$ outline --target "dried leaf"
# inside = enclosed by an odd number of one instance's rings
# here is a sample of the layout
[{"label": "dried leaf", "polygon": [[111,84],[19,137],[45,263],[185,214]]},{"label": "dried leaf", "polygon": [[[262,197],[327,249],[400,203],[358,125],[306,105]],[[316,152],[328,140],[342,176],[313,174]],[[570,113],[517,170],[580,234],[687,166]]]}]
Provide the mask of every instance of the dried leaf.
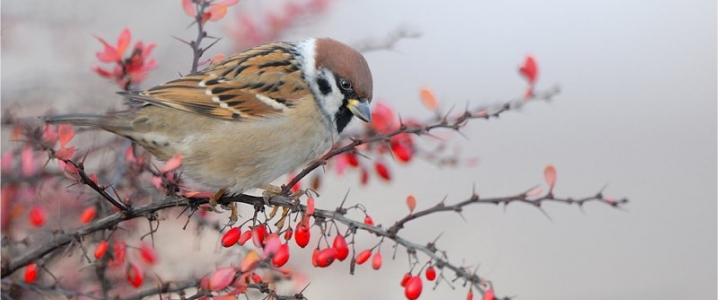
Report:
[{"label": "dried leaf", "polygon": [[194,17],[196,13],[196,9],[194,4],[193,4],[192,0],[182,0],[182,5],[183,9],[188,16]]},{"label": "dried leaf", "polygon": [[260,260],[260,256],[258,254],[255,250],[250,250],[245,256],[242,261],[240,267],[241,272],[244,273],[254,268],[255,264]]},{"label": "dried leaf", "polygon": [[410,213],[414,213],[413,212],[416,206],[416,200],[414,196],[413,195],[409,195],[406,200],[406,203],[410,211]]},{"label": "dried leaf", "polygon": [[161,170],[160,172],[162,173],[166,173],[174,170],[180,167],[183,158],[182,154],[178,153],[167,161],[165,165]]},{"label": "dried leaf", "polygon": [[216,270],[209,276],[208,285],[208,289],[211,291],[219,291],[224,289],[229,286],[232,282],[235,274],[236,274],[237,270],[235,267],[230,266],[226,267],[220,268]]},{"label": "dried leaf", "polygon": [[63,124],[58,126],[58,135],[61,148],[64,148],[67,143],[74,138],[74,132],[72,125],[64,124]]},{"label": "dried leaf", "polygon": [[530,85],[533,85],[537,79],[538,71],[537,65],[535,60],[533,56],[529,55],[527,55],[523,65],[519,70],[520,74],[526,78]]},{"label": "dried leaf", "polygon": [[434,112],[438,111],[438,102],[433,91],[426,87],[424,87],[420,89],[420,96],[423,104],[430,110]]},{"label": "dried leaf", "polygon": [[557,176],[555,167],[550,164],[545,167],[544,172],[544,178],[551,190],[555,186],[556,180],[556,176]]}]

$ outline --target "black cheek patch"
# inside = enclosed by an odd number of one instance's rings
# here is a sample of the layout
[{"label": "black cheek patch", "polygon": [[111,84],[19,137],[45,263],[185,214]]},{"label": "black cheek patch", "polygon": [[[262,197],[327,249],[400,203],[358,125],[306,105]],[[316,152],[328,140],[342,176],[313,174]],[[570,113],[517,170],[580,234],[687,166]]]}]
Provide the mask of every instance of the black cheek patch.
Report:
[{"label": "black cheek patch", "polygon": [[324,78],[318,78],[317,81],[320,91],[323,95],[327,95],[331,93],[332,91],[331,87],[328,81]]},{"label": "black cheek patch", "polygon": [[335,123],[337,128],[337,132],[340,133],[342,132],[351,120],[353,116],[352,112],[345,106],[348,104],[348,100],[345,98],[341,106],[335,115]]}]

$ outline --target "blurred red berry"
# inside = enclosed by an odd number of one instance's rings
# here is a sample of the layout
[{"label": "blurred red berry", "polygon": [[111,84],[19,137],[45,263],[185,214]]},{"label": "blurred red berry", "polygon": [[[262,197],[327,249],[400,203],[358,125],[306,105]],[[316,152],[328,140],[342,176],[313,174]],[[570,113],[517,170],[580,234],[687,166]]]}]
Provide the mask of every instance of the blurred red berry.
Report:
[{"label": "blurred red berry", "polygon": [[37,264],[35,263],[30,263],[25,267],[24,280],[27,283],[33,283],[36,281],[37,277]]},{"label": "blurred red berry", "polygon": [[140,255],[142,259],[146,262],[151,265],[156,263],[157,257],[156,251],[153,248],[153,247],[146,243],[142,243],[140,247]]},{"label": "blurred red berry", "polygon": [[46,221],[46,212],[45,208],[39,205],[35,205],[30,209],[28,217],[29,217],[30,224],[35,227],[40,227],[44,225]]},{"label": "blurred red berry", "polygon": [[112,267],[116,267],[121,265],[125,262],[126,245],[124,241],[118,241],[114,243],[113,247],[113,251],[112,253],[113,257],[108,264],[108,266]]},{"label": "blurred red berry", "polygon": [[360,181],[361,185],[365,185],[368,183],[369,175],[368,171],[364,168],[361,169]]},{"label": "blurred red berry", "polygon": [[495,296],[493,289],[489,288],[490,289],[485,290],[483,297],[483,300],[494,300],[496,299]]},{"label": "blurred red berry", "polygon": [[359,166],[357,155],[353,153],[348,153],[346,154],[347,162],[350,166],[355,167]]},{"label": "blurred red berry", "polygon": [[80,215],[79,219],[81,224],[86,224],[93,220],[96,215],[96,209],[93,205],[89,207],[85,208]]},{"label": "blurred red berry", "polygon": [[413,149],[408,145],[404,143],[398,142],[392,142],[391,145],[392,152],[393,152],[395,157],[401,162],[408,162],[412,159],[413,155]]},{"label": "blurred red berry", "polygon": [[374,107],[371,116],[371,127],[376,131],[380,133],[385,133],[395,128],[396,126],[394,119],[395,119],[395,115],[393,109],[389,106],[383,103],[379,102],[373,105]]},{"label": "blurred red berry", "polygon": [[380,162],[376,162],[375,165],[375,169],[378,175],[383,179],[387,181],[389,181],[391,180],[391,176],[388,168],[384,163]]},{"label": "blurred red berry", "polygon": [[364,223],[367,225],[372,225],[373,227],[374,223],[373,220],[370,216],[366,215],[364,219]]},{"label": "blurred red berry", "polygon": [[134,264],[130,264],[127,268],[126,273],[126,277],[129,283],[134,287],[138,287],[142,285],[143,279],[143,275],[141,270],[138,266]]},{"label": "blurred red berry", "polygon": [[109,245],[107,241],[103,240],[104,241],[100,241],[97,245],[94,253],[94,257],[99,260],[102,256],[103,257],[107,250]]}]

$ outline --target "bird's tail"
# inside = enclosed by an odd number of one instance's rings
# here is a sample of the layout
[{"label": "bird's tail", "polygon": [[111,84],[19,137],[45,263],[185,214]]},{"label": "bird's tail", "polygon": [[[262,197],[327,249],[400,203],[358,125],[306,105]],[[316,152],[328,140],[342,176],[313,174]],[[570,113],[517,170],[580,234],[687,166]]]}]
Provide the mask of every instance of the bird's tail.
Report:
[{"label": "bird's tail", "polygon": [[80,126],[95,126],[100,127],[105,122],[104,120],[105,116],[97,114],[67,114],[63,115],[59,115],[45,116],[40,117],[43,121],[49,124],[68,124]]},{"label": "bird's tail", "polygon": [[63,115],[42,116],[41,119],[48,124],[69,124],[77,126],[86,126],[99,127],[109,131],[116,132],[128,129],[131,127],[128,120],[119,115],[83,114],[67,114]]}]

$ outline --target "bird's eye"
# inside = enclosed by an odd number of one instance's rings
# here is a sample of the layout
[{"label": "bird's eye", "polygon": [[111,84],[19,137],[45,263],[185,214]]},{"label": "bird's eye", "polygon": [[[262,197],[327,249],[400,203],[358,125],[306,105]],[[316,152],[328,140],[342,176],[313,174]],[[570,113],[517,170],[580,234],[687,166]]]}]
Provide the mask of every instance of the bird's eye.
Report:
[{"label": "bird's eye", "polygon": [[351,82],[349,80],[345,79],[341,79],[340,82],[340,87],[344,90],[351,90],[352,86]]}]

